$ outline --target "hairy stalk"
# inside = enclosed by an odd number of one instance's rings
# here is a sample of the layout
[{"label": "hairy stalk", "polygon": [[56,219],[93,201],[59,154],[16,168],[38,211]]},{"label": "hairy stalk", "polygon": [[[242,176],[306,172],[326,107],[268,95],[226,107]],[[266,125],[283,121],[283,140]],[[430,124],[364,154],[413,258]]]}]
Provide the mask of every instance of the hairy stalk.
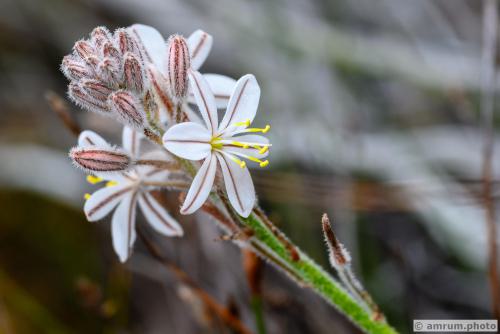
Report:
[{"label": "hairy stalk", "polygon": [[352,270],[351,263],[351,258],[348,252],[336,237],[326,212],[322,217],[322,227],[329,253],[330,261],[333,268],[337,271],[339,278],[351,294],[363,304],[371,312],[374,319],[379,320],[384,320],[385,318],[379,307],[373,300],[370,294],[365,289]]},{"label": "hairy stalk", "polygon": [[498,8],[496,0],[485,0],[483,4],[483,55],[481,73],[482,94],[481,99],[481,113],[484,137],[482,179],[483,177],[483,195],[488,236],[489,268],[489,277],[492,300],[492,307],[494,316],[500,320],[500,291],[498,269],[498,257],[497,232],[495,206],[492,196],[492,175],[494,146],[493,133],[495,86],[495,60],[497,44],[498,16]]},{"label": "hairy stalk", "polygon": [[310,288],[348,317],[354,324],[367,333],[397,333],[394,329],[384,321],[376,320],[364,307],[339,285],[339,283],[297,247],[295,247],[301,259],[295,262],[286,246],[267,228],[265,223],[253,212],[248,218],[240,218],[241,222],[253,230],[253,239],[266,246],[265,248],[278,260],[290,270],[296,278],[306,286]]}]

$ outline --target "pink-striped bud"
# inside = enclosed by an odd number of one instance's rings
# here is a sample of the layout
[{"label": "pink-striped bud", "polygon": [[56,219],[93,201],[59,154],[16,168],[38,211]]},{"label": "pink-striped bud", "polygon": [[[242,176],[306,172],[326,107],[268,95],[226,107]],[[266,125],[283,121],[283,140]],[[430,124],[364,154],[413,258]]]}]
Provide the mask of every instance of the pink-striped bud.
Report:
[{"label": "pink-striped bud", "polygon": [[111,110],[115,112],[120,119],[126,124],[131,126],[137,129],[142,129],[145,121],[145,113],[141,105],[138,100],[134,95],[129,92],[122,90],[114,92],[108,97],[108,104]]},{"label": "pink-striped bud", "polygon": [[92,31],[91,36],[91,40],[97,49],[102,49],[105,44],[106,43],[111,42],[112,38],[110,33],[108,29],[105,27],[97,27]]},{"label": "pink-striped bud", "polygon": [[137,41],[135,39],[126,29],[122,28],[121,29],[117,29],[115,33],[115,39],[116,43],[119,47],[120,52],[123,54],[130,52],[135,54],[140,57],[141,55],[140,48]]},{"label": "pink-striped bud", "polygon": [[111,42],[108,42],[104,44],[102,52],[104,57],[110,59],[118,65],[122,64],[122,56],[120,52]]},{"label": "pink-striped bud", "polygon": [[137,56],[129,52],[125,54],[125,57],[123,69],[125,86],[129,89],[133,90],[139,93],[143,91],[145,85],[144,80],[145,82],[145,75],[140,61]]},{"label": "pink-striped bud", "polygon": [[122,79],[122,75],[119,66],[116,62],[109,58],[105,58],[98,64],[97,71],[102,80],[109,84],[110,86],[117,87]]},{"label": "pink-striped bud", "polygon": [[80,147],[74,147],[69,154],[75,165],[89,172],[117,172],[126,170],[131,165],[131,157],[123,151],[115,149],[96,147],[88,147],[84,148]]},{"label": "pink-striped bud", "polygon": [[168,45],[168,52],[167,73],[168,81],[170,86],[171,94],[178,99],[181,100],[186,96],[188,89],[188,71],[190,67],[190,58],[188,46],[185,38],[179,35],[173,35],[169,38]]},{"label": "pink-striped bud", "polygon": [[90,57],[94,57],[96,56],[96,52],[92,46],[88,41],[84,40],[79,40],[81,41],[76,42],[74,46],[74,50],[76,53],[78,55],[83,59],[85,60]]},{"label": "pink-striped bud", "polygon": [[81,87],[85,90],[86,93],[96,100],[101,101],[105,103],[108,97],[112,91],[106,84],[98,80],[92,79],[87,79],[83,78],[80,82]]},{"label": "pink-striped bud", "polygon": [[75,80],[77,81],[85,77],[89,77],[93,76],[93,70],[84,62],[78,59],[72,55],[68,55],[64,57],[61,65],[61,69],[65,76],[70,80]]},{"label": "pink-striped bud", "polygon": [[107,104],[91,96],[81,85],[76,82],[71,82],[68,87],[68,94],[73,101],[78,105],[90,111],[92,111],[104,113],[108,113],[108,109]]}]

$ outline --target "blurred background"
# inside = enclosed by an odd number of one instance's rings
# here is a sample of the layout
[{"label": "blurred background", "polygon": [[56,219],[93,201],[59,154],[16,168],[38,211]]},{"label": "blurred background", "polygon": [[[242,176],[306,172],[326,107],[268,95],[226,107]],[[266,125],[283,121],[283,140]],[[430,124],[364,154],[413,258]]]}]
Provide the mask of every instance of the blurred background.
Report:
[{"label": "blurred background", "polygon": [[[174,32],[187,36],[198,27],[214,35],[214,47],[202,70],[237,77],[254,72],[263,90],[257,123],[273,125],[269,135],[273,144],[270,167],[252,171],[261,204],[280,228],[313,258],[330,271],[320,225],[321,214],[327,211],[341,240],[351,252],[355,272],[391,322],[401,332],[411,332],[413,319],[492,319],[487,270],[487,232],[481,196],[482,132],[480,126],[480,77],[482,42],[482,1],[468,0],[308,0],[245,1],[241,0],[0,0],[0,333],[232,333],[172,272],[157,263],[138,241],[131,261],[120,265],[111,247],[108,219],[96,224],[87,223],[82,212],[83,194],[93,190],[81,172],[73,168],[66,154],[76,141],[48,105],[45,96],[49,90],[65,99],[67,81],[58,69],[63,56],[69,53],[75,41],[89,34],[95,26],[104,25],[112,29],[139,22],[156,27],[165,37]],[[164,255],[254,332],[255,324],[250,304],[251,292],[246,280],[240,250],[228,241],[220,241],[220,233],[205,215],[181,218],[187,236],[181,239],[164,239],[151,232]],[[354,333],[358,330],[308,289],[302,289],[273,268],[264,264],[260,283],[267,333]],[[82,127],[94,130],[118,145],[121,131],[117,123],[68,105]],[[168,199],[172,209],[178,205],[175,194]],[[493,170],[494,181],[500,175],[498,168]],[[500,137],[495,133],[494,141],[500,146]]]}]

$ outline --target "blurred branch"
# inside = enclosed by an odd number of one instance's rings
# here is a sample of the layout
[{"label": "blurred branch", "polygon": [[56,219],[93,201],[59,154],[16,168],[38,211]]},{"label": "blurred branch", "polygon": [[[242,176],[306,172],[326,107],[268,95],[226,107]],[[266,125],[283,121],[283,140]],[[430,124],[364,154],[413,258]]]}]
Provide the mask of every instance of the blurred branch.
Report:
[{"label": "blurred branch", "polygon": [[492,198],[492,167],[494,150],[493,127],[495,88],[495,60],[497,45],[498,15],[497,0],[485,0],[483,3],[483,52],[481,74],[482,83],[481,112],[484,134],[483,163],[483,189],[488,235],[489,265],[488,267],[491,292],[493,313],[497,319],[500,319],[500,290],[498,272],[497,254],[498,250],[495,205]]},{"label": "blurred branch", "polygon": [[216,300],[200,287],[181,269],[164,257],[156,245],[149,239],[146,236],[142,230],[138,228],[137,232],[139,237],[142,241],[151,255],[152,256],[169,271],[173,273],[177,278],[181,282],[187,286],[202,300],[206,307],[236,333],[245,334],[251,334],[250,330],[246,328],[246,326],[225,307],[219,304]]},{"label": "blurred branch", "polygon": [[52,91],[47,91],[45,95],[45,99],[46,99],[50,107],[56,114],[60,118],[62,122],[65,126],[73,135],[77,136],[80,134],[81,130],[80,126],[79,126],[70,113],[68,106],[64,99],[59,96],[59,95]]},{"label": "blurred branch", "polygon": [[243,265],[251,294],[251,301],[252,309],[254,314],[257,331],[257,333],[262,334],[266,333],[263,308],[261,282],[262,284],[262,276],[263,264],[261,259],[253,252],[249,250],[242,250],[243,260]]}]

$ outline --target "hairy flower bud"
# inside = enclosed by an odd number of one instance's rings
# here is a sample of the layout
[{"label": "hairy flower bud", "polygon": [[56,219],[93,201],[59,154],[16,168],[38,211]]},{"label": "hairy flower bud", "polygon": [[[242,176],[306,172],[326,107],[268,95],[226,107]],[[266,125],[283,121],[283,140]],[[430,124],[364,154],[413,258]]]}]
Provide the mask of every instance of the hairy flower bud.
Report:
[{"label": "hairy flower bud", "polygon": [[108,42],[103,45],[103,51],[102,49],[103,55],[104,57],[110,59],[114,62],[119,66],[122,62],[122,56],[120,52],[111,42]]},{"label": "hairy flower bud", "polygon": [[93,98],[100,101],[105,102],[112,91],[106,84],[98,80],[92,79],[82,79],[80,82],[81,87],[85,90],[85,92],[91,96]]},{"label": "hairy flower bud", "polygon": [[131,165],[131,157],[126,153],[120,150],[107,148],[96,147],[76,147],[72,149],[69,154],[70,157],[77,166],[89,172],[116,172],[125,170]]},{"label": "hairy flower bud", "polygon": [[79,83],[75,82],[71,82],[68,87],[68,94],[73,101],[77,104],[86,109],[92,111],[104,113],[108,113],[108,108],[106,103],[90,95]]},{"label": "hairy flower bud", "polygon": [[140,61],[137,56],[129,52],[125,54],[125,56],[123,69],[125,86],[128,88],[137,92],[142,92],[144,88],[145,84],[144,82],[145,78],[145,74]]},{"label": "hairy flower bud", "polygon": [[109,58],[104,58],[97,67],[97,72],[100,78],[111,86],[116,88],[122,80],[122,74],[120,70],[119,66],[116,62]]},{"label": "hairy flower bud", "polygon": [[68,55],[63,58],[63,60],[61,65],[61,69],[65,76],[70,80],[75,80],[77,81],[85,77],[92,77],[93,73],[92,69],[84,62],[78,59],[72,55]]},{"label": "hairy flower bud", "polygon": [[102,49],[105,44],[106,43],[111,42],[111,35],[108,29],[104,27],[97,27],[92,31],[91,36],[91,40],[97,49]]},{"label": "hairy flower bud", "polygon": [[140,47],[139,47],[138,43],[135,39],[127,30],[122,28],[115,31],[115,39],[116,43],[119,47],[120,52],[123,54],[130,52],[135,54],[140,57],[141,57]]},{"label": "hairy flower bud", "polygon": [[122,90],[114,92],[108,97],[108,104],[112,111],[116,112],[117,116],[119,116],[124,123],[129,125],[137,129],[142,129],[145,121],[145,115],[144,111],[139,102],[135,96],[129,92]]},{"label": "hairy flower bud", "polygon": [[188,88],[188,71],[190,67],[190,58],[188,46],[185,38],[179,35],[173,35],[169,38],[168,45],[168,54],[167,71],[168,81],[170,85],[171,93],[176,98],[181,100],[186,96]]},{"label": "hairy flower bud", "polygon": [[76,42],[74,46],[74,50],[76,53],[78,55],[83,59],[85,60],[90,57],[95,57],[96,55],[94,48],[92,46],[88,41],[84,40],[79,40],[81,41]]}]

